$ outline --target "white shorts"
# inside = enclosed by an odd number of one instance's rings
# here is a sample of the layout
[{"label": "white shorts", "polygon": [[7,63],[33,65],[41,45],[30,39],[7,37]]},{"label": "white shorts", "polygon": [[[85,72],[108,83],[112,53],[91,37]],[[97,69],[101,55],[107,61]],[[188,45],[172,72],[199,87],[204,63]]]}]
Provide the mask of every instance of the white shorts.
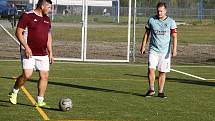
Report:
[{"label": "white shorts", "polygon": [[49,64],[50,66],[49,62],[49,58],[47,54],[46,56],[33,56],[30,58],[22,57],[21,61],[22,63],[22,68],[25,69],[30,69],[42,71],[49,71]]},{"label": "white shorts", "polygon": [[171,56],[170,54],[163,54],[149,53],[148,66],[148,67],[156,70],[156,66],[158,69],[158,71],[163,72],[170,72]]}]

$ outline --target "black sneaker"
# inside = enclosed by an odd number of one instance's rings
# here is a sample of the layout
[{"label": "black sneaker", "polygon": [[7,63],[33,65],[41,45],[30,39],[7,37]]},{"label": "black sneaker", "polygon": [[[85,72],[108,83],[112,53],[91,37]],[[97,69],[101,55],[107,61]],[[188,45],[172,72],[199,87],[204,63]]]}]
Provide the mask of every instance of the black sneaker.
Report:
[{"label": "black sneaker", "polygon": [[162,98],[166,98],[168,97],[163,94],[165,93],[158,93],[158,97]]},{"label": "black sneaker", "polygon": [[155,91],[153,90],[148,90],[148,91],[145,95],[145,97],[152,97],[155,93]]}]

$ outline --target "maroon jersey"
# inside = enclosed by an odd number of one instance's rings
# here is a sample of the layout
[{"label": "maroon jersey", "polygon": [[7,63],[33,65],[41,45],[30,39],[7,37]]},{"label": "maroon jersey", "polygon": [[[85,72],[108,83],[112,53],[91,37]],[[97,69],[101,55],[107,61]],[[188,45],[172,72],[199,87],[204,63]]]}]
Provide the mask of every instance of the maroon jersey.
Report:
[{"label": "maroon jersey", "polygon": [[47,48],[48,34],[50,31],[51,27],[51,23],[49,18],[47,15],[41,16],[37,15],[34,11],[29,11],[31,12],[27,12],[22,15],[17,26],[17,27],[25,29],[25,33],[27,41],[28,46],[29,46],[32,51],[33,56],[43,56],[48,54],[47,52]]}]

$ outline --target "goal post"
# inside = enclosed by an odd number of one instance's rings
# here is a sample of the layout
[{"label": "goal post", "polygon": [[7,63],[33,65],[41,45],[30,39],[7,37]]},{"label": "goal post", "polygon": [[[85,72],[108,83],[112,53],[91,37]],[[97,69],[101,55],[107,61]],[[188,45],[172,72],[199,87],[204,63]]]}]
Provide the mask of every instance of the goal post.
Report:
[{"label": "goal post", "polygon": [[[87,30],[85,34],[86,39],[85,44],[86,55],[84,59],[84,61],[97,62],[129,62],[130,56],[130,46],[131,14],[131,0],[128,0],[129,4],[127,8],[128,12],[123,15],[122,16],[122,22],[120,23],[116,22],[118,21],[113,21],[112,17],[116,16],[110,12],[113,12],[106,6],[88,6],[87,4],[88,11],[86,14],[86,18],[87,22],[85,25]],[[107,13],[105,15],[103,14],[98,14],[94,12],[98,11],[103,9],[107,9]]]},{"label": "goal post", "polygon": [[[113,17],[115,17],[112,10],[112,1],[120,1],[118,0],[104,0],[105,3],[102,3],[102,0],[98,2],[97,0],[76,0],[72,1],[68,0],[67,1],[59,0],[55,3],[58,7],[57,11],[54,11],[55,16],[52,22],[53,49],[55,60],[64,61],[75,61],[98,62],[129,62],[130,56],[130,43],[131,21],[131,0],[127,0],[129,4],[126,8],[118,7],[119,11],[117,12],[120,17],[120,21],[113,21]],[[15,37],[8,32],[7,34],[18,44],[19,44]],[[104,15],[103,11],[104,9],[108,9]],[[33,3],[38,0],[32,0]],[[50,16],[54,14],[51,12]]]}]

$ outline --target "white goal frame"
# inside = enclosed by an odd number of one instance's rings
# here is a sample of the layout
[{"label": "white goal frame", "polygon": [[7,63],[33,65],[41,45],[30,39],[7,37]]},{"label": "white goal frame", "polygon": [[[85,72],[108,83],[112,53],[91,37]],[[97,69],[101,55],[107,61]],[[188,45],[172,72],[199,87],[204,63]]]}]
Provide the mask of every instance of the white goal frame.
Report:
[{"label": "white goal frame", "polygon": [[[127,49],[127,58],[123,60],[117,60],[101,59],[87,59],[87,36],[88,20],[88,3],[87,1],[89,0],[82,0],[83,5],[82,18],[82,45],[81,52],[81,56],[80,60],[79,58],[55,58],[56,60],[65,61],[77,61],[94,62],[129,62],[130,58],[130,45],[131,33],[130,35],[131,29],[131,0],[129,0],[129,6],[128,23],[128,28]],[[118,1],[119,3],[119,0]],[[118,13],[119,15],[119,12]]]},{"label": "white goal frame", "polygon": [[[88,20],[88,6],[87,1],[89,0],[82,0],[83,7],[82,10],[83,10],[82,13],[82,30],[81,37],[82,35],[81,46],[81,57],[79,58],[65,58],[61,57],[55,58],[55,60],[62,61],[76,61],[93,62],[129,62],[130,58],[130,49],[131,29],[131,8],[132,10],[131,3],[132,5],[131,0],[129,0],[129,9],[128,20],[128,24],[127,47],[127,57],[126,59],[118,60],[101,59],[87,59],[87,36]],[[14,37],[0,24],[0,26],[18,45],[20,45],[19,41]],[[33,4],[35,4],[35,0],[33,2]],[[118,2],[120,1],[118,0],[117,0]],[[114,0],[109,0],[112,1]],[[119,16],[119,11],[118,14]],[[118,4],[119,6],[119,3]]]}]

